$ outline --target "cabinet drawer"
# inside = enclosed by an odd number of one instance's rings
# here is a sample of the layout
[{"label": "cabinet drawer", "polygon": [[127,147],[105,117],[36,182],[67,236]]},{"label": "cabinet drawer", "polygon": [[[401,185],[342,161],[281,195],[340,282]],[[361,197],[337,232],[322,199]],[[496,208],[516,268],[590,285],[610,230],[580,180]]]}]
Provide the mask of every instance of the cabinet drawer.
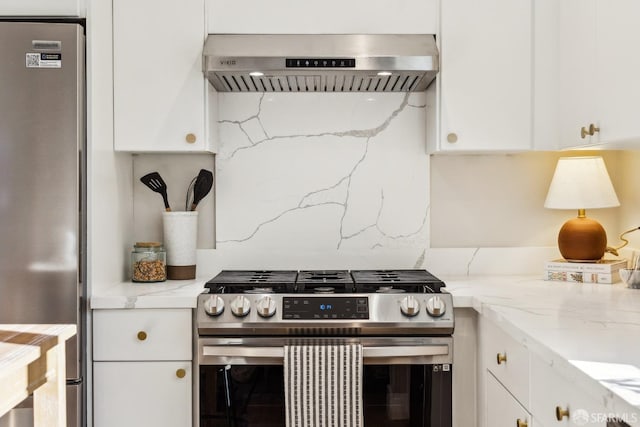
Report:
[{"label": "cabinet drawer", "polygon": [[594,398],[587,395],[570,377],[571,372],[561,371],[557,368],[549,365],[537,357],[531,357],[531,411],[540,422],[546,427],[577,426],[604,426],[607,410]]},{"label": "cabinet drawer", "polygon": [[513,395],[521,404],[528,408],[529,400],[529,353],[526,347],[489,320],[484,319],[480,323],[480,341],[481,347],[480,356],[484,365]]},{"label": "cabinet drawer", "polygon": [[93,359],[97,361],[142,360],[192,360],[192,315],[190,309],[131,309],[127,310],[93,310]]},{"label": "cabinet drawer", "polygon": [[487,426],[492,427],[501,427],[522,426],[533,427],[532,418],[529,412],[498,382],[494,376],[488,373],[486,389],[487,397]]}]

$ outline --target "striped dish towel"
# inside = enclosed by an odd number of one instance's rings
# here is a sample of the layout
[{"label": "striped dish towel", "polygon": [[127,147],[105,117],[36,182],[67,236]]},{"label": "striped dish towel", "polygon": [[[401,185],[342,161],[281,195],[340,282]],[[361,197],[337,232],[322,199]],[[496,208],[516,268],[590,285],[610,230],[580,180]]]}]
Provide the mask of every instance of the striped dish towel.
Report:
[{"label": "striped dish towel", "polygon": [[285,345],[284,366],[286,420],[286,427],[363,427],[362,402],[362,346],[358,344],[320,345],[312,344],[308,345]]}]

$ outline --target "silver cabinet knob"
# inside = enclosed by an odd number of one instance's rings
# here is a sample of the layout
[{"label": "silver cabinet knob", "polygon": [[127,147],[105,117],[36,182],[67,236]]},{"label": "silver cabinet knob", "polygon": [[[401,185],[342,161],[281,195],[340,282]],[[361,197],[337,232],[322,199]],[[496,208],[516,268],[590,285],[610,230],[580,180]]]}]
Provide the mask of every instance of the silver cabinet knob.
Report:
[{"label": "silver cabinet knob", "polygon": [[215,295],[211,295],[210,298],[205,301],[204,306],[205,312],[209,315],[214,316],[218,316],[223,313],[224,309],[224,300],[219,296]]},{"label": "silver cabinet knob", "polygon": [[266,318],[270,317],[274,315],[276,311],[276,304],[274,300],[269,296],[265,296],[258,301],[256,306],[257,312],[261,317]]},{"label": "silver cabinet knob", "polygon": [[418,314],[420,310],[420,305],[418,300],[413,296],[410,295],[403,298],[400,304],[401,311],[405,316],[412,317]]},{"label": "silver cabinet knob", "polygon": [[429,315],[433,317],[441,317],[445,313],[446,309],[446,305],[440,296],[435,296],[428,299],[426,306],[426,310]]},{"label": "silver cabinet knob", "polygon": [[239,295],[232,300],[230,304],[230,308],[233,315],[237,317],[243,317],[247,315],[250,311],[250,301],[244,295]]}]

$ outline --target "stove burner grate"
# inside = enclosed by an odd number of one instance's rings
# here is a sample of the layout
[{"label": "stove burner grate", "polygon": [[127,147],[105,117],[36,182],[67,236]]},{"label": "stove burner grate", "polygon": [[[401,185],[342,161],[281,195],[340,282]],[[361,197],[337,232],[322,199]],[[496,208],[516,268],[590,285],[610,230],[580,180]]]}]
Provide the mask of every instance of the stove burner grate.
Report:
[{"label": "stove burner grate", "polygon": [[403,292],[418,293],[440,293],[444,283],[426,270],[304,270],[300,271],[288,270],[277,271],[243,270],[224,270],[205,285],[211,293],[296,293],[300,294],[323,293],[399,293]]}]

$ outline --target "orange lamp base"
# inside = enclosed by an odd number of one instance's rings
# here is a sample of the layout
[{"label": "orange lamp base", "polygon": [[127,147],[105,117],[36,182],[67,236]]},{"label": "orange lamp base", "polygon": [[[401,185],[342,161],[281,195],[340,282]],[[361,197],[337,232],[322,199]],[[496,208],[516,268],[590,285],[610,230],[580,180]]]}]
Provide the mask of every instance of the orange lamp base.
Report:
[{"label": "orange lamp base", "polygon": [[558,245],[560,252],[564,259],[570,262],[595,262],[600,260],[604,255],[606,248],[607,239],[605,230],[598,222],[587,217],[580,215],[576,218],[571,219],[564,224],[561,229],[558,236]]}]

